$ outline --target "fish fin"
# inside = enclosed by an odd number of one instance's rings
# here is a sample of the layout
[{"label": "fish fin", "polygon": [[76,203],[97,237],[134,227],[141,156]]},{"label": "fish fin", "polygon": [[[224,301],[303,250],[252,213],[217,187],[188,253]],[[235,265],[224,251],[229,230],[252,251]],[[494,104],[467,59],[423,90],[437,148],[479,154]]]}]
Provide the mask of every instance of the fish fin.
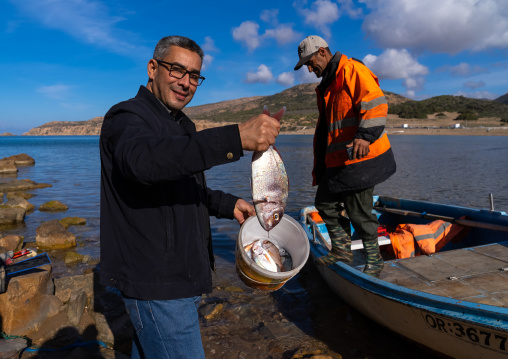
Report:
[{"label": "fish fin", "polygon": [[248,245],[244,246],[244,250],[247,252],[250,252],[252,248],[253,244],[254,243],[249,243],[251,244],[246,244]]},{"label": "fish fin", "polygon": [[272,117],[279,121],[279,123],[281,119],[284,113],[285,113],[286,108],[285,106],[283,107],[277,112],[272,116],[270,117]]},{"label": "fish fin", "polygon": [[268,109],[266,105],[263,107],[263,114],[270,116],[270,111]]}]

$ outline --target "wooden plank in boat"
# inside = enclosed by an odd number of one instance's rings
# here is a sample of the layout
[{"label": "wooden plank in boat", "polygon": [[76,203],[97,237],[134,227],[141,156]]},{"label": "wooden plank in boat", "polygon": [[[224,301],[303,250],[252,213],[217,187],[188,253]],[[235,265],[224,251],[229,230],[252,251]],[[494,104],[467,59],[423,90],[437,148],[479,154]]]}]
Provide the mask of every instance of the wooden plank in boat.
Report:
[{"label": "wooden plank in boat", "polygon": [[508,242],[504,242],[502,243],[498,243],[473,248],[476,252],[480,253],[508,262]]},{"label": "wooden plank in boat", "polygon": [[460,277],[466,275],[471,275],[472,273],[461,268],[458,268],[442,260],[435,255],[429,256],[424,255],[417,257],[397,260],[397,265],[407,269],[420,276],[425,280],[432,282],[446,280],[450,277]]},{"label": "wooden plank in boat", "polygon": [[436,253],[434,256],[453,266],[464,270],[473,274],[478,274],[487,273],[493,271],[498,271],[508,265],[506,262],[486,255],[478,252],[473,249],[462,249],[439,253]]},{"label": "wooden plank in boat", "polygon": [[504,291],[504,292],[493,293],[492,298],[501,303],[501,306],[508,308],[508,291]]},{"label": "wooden plank in boat", "polygon": [[385,265],[380,275],[380,279],[397,285],[409,288],[415,289],[419,287],[427,287],[430,285],[422,279],[417,276],[404,268],[399,267],[394,263],[388,260]]},{"label": "wooden plank in boat", "polygon": [[501,273],[492,272],[494,273],[487,273],[480,275],[464,278],[462,280],[469,285],[479,289],[480,290],[489,295],[493,293],[505,291],[508,289],[508,276],[504,275]]},{"label": "wooden plank in boat", "polygon": [[451,298],[462,299],[466,297],[482,296],[484,293],[477,289],[460,280],[443,280],[445,281],[435,282],[430,286],[417,286],[413,288],[422,291],[432,294],[438,295]]}]

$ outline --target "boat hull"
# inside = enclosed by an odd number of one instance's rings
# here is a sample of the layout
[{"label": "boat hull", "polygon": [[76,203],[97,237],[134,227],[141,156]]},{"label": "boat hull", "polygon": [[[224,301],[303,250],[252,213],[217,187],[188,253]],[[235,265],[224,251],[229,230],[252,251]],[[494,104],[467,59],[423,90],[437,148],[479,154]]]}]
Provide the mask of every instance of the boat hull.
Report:
[{"label": "boat hull", "polygon": [[[338,262],[329,266],[316,266],[321,275],[335,294],[357,310],[378,323],[403,336],[432,350],[453,358],[506,358],[508,354],[508,308],[470,302],[432,294],[396,285],[364,274],[357,268]],[[315,229],[311,228],[305,220],[302,210],[301,223],[309,238],[311,257],[316,258],[327,253],[324,243],[315,239]]]}]

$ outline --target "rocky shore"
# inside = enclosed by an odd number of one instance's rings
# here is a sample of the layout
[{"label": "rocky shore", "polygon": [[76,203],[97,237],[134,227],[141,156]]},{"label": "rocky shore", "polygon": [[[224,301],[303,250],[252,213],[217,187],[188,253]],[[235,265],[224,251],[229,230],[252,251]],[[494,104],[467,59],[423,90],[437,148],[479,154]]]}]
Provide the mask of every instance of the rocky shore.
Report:
[{"label": "rocky shore", "polygon": [[[119,294],[116,290],[99,285],[100,259],[81,255],[75,251],[76,242],[71,230],[74,226],[87,226],[85,218],[72,217],[44,222],[38,228],[35,242],[25,243],[23,237],[10,234],[4,237],[4,229],[8,228],[10,233],[18,226],[23,226],[30,211],[65,212],[70,204],[51,201],[37,208],[29,204],[30,197],[51,185],[16,178],[17,166],[35,165],[35,161],[25,154],[1,159],[0,173],[10,173],[1,177],[0,186],[0,253],[31,247],[38,253],[48,253],[52,263],[8,277],[5,293],[0,294],[0,358],[129,358],[133,328]],[[207,359],[240,358],[303,358],[326,359],[351,358],[428,358],[432,356],[373,322],[339,300],[321,279],[312,263],[308,262],[300,273],[277,291],[269,292],[252,289],[240,282],[231,259],[218,257],[213,292],[202,297],[199,308],[203,344]],[[21,256],[13,262],[27,258]]]}]

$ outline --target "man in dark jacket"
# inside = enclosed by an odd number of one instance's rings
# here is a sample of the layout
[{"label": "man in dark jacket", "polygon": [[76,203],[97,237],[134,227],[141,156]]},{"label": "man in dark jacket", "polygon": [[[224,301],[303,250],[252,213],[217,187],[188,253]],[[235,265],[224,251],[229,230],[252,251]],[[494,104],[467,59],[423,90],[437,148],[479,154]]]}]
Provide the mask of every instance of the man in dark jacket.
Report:
[{"label": "man in dark jacket", "polygon": [[[332,249],[329,254],[317,259],[316,264],[329,265],[338,261],[349,263],[354,259],[351,250],[351,224],[361,238],[366,252],[366,264],[363,271],[369,275],[378,277],[383,267],[383,260],[379,250],[377,230],[379,225],[376,215],[372,213],[374,186],[386,180],[395,172],[396,166],[392,150],[385,132],[385,126],[388,108],[386,99],[380,88],[377,77],[361,62],[337,52],[333,55],[324,39],[318,36],[307,36],[298,47],[299,61],[294,70],[298,70],[304,65],[322,81],[316,89],[319,112],[319,116],[314,138],[314,156],[313,185],[318,185],[315,202],[317,208],[327,227],[332,244]],[[348,216],[341,216],[344,208]]]},{"label": "man in dark jacket", "polygon": [[101,171],[101,283],[120,290],[136,331],[132,351],[132,358],[204,358],[196,305],[201,295],[212,291],[211,271],[214,267],[209,219],[210,215],[238,220],[240,224],[255,212],[252,205],[235,196],[207,188],[203,171],[215,166],[236,161],[243,155],[243,150],[265,150],[274,143],[280,129],[278,121],[265,115],[258,115],[239,125],[233,125],[196,132],[195,124],[181,111],[191,100],[197,88],[205,78],[200,73],[204,53],[195,42],[185,37],[171,36],[160,39],[147,66],[149,80],[146,87],[141,86],[136,97],[113,106],[105,116],[100,137]]}]

